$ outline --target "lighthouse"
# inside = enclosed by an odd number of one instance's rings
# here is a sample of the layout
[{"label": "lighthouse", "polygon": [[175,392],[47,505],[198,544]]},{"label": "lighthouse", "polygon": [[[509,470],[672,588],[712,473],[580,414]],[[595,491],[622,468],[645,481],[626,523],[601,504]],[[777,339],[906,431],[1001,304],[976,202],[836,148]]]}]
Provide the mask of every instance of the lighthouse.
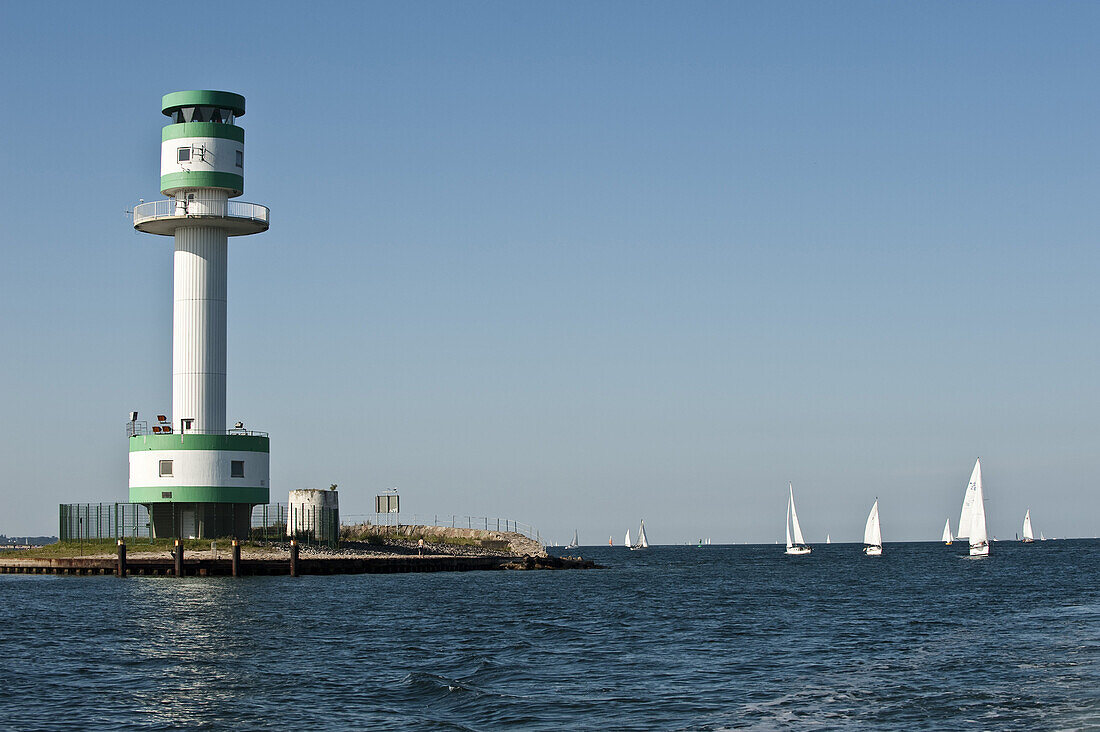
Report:
[{"label": "lighthouse", "polygon": [[173,92],[162,97],[161,112],[170,119],[161,134],[161,193],[167,198],[136,205],[132,225],[139,231],[174,239],[172,382],[172,415],[157,414],[150,427],[132,412],[129,435],[129,501],[148,507],[154,537],[209,538],[247,535],[253,506],[269,502],[269,435],[247,429],[241,421],[229,427],[226,417],[227,293],[227,258],[229,238],[266,232],[270,213],[266,206],[234,200],[244,193],[244,129],[237,123],[245,113],[245,97],[226,91],[199,90]]}]

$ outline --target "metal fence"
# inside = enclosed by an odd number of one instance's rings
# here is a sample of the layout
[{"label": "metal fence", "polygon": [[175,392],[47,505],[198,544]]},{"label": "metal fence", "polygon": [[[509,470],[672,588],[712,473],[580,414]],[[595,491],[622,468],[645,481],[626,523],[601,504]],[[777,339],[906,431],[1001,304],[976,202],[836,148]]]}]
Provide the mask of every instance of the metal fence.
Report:
[{"label": "metal fence", "polygon": [[[257,505],[253,508],[250,523],[249,540],[258,542],[281,543],[293,538],[303,544],[334,547],[338,544],[342,524],[339,510],[331,507],[300,507],[277,503]],[[82,504],[60,504],[59,509],[59,537],[61,541],[77,541],[85,539],[151,538],[151,520],[146,505],[133,503],[86,503]],[[504,532],[515,532],[542,543],[540,532],[530,524],[504,518],[476,517],[454,514],[371,514],[348,516],[355,523],[364,523],[382,526],[416,525],[490,530]]]},{"label": "metal fence", "polygon": [[287,541],[292,538],[303,544],[335,548],[338,544],[341,526],[339,512],[336,508],[317,506],[296,506],[278,503],[258,505],[253,507],[249,540],[266,543]]},{"label": "metal fence", "polygon": [[78,541],[86,539],[131,538],[151,538],[149,513],[144,505],[129,503],[87,503],[85,504],[63,504],[59,506],[59,541]]},{"label": "metal fence", "polygon": [[353,523],[363,523],[380,526],[396,526],[409,525],[477,529],[518,533],[541,543],[541,536],[537,528],[529,524],[510,519],[493,517],[476,517],[454,514],[431,514],[369,513],[345,516],[349,519],[354,519]]},{"label": "metal fence", "polygon": [[[135,503],[87,503],[83,504],[60,504],[59,509],[59,540],[64,541],[77,541],[99,539],[140,538],[152,539],[151,520],[147,506]],[[254,506],[249,525],[249,540],[265,542],[285,542],[292,538],[309,545],[335,546],[339,538],[340,522],[338,510],[324,507],[289,507],[285,504],[265,504]]]}]

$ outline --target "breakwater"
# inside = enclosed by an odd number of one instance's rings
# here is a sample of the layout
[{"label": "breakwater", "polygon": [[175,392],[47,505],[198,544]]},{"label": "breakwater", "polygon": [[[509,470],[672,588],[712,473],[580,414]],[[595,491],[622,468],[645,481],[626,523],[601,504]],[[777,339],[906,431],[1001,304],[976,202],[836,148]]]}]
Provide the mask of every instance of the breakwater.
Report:
[{"label": "breakwater", "polygon": [[[378,574],[424,572],[454,572],[500,570],[589,569],[596,567],[592,561],[577,558],[473,556],[387,556],[383,557],[355,557],[240,559],[237,563],[236,575],[293,575]],[[175,557],[157,558],[131,558],[120,563],[117,557],[94,557],[35,558],[0,557],[0,574],[116,575],[161,576],[177,576],[177,563]],[[235,574],[233,559],[185,559],[179,567],[178,576],[231,576]]]}]

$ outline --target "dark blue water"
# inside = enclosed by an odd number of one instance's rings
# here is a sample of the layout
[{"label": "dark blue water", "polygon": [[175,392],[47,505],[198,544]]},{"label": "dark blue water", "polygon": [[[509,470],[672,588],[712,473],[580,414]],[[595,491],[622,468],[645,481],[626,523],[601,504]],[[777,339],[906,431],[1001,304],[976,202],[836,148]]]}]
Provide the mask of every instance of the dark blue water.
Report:
[{"label": "dark blue water", "polygon": [[610,568],[594,571],[179,579],[0,575],[0,727],[7,729],[274,729],[546,730],[897,729],[1100,729],[1100,541],[1050,541],[1029,546],[999,542],[988,560],[964,559],[965,545],[887,545],[884,558],[865,558],[854,545],[818,546],[809,558],[785,558],[780,547],[656,547],[644,553],[604,548],[580,550]]}]

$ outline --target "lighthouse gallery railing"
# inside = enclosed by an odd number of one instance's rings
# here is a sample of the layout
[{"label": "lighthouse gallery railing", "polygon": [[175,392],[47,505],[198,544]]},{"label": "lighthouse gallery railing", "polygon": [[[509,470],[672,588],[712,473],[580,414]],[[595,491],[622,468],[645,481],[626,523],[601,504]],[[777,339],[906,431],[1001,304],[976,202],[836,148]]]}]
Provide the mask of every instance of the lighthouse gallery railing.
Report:
[{"label": "lighthouse gallery railing", "polygon": [[152,220],[168,218],[203,218],[207,217],[244,219],[268,223],[270,213],[268,207],[254,203],[230,200],[208,199],[167,199],[141,203],[134,207],[133,212],[134,226]]}]

